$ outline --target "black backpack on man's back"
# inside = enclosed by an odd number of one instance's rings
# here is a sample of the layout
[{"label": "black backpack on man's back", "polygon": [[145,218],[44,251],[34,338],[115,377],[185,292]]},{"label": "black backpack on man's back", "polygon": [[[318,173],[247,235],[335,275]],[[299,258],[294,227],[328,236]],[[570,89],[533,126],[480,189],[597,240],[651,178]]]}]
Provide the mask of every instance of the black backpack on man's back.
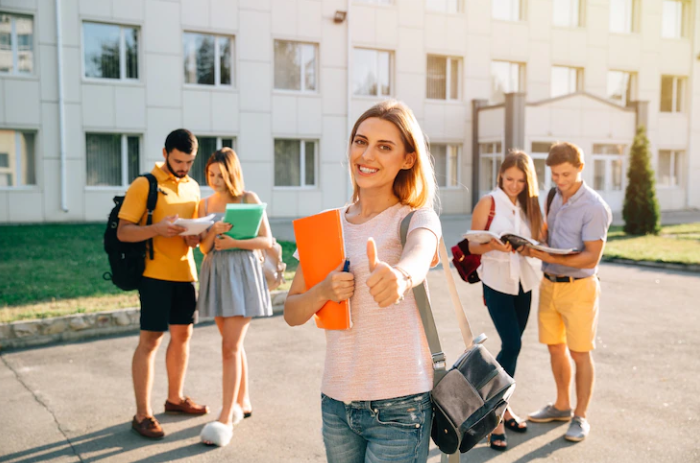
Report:
[{"label": "black backpack on man's back", "polygon": [[[126,291],[137,289],[145,269],[146,254],[148,249],[149,258],[153,260],[153,239],[139,242],[121,242],[117,237],[117,230],[119,222],[119,213],[126,196],[115,196],[113,200],[115,205],[110,213],[104,236],[104,249],[108,256],[111,271],[102,275],[105,280],[110,280],[119,288]],[[147,199],[147,218],[146,225],[152,225],[152,216],[155,209],[158,197],[158,187],[156,177],[152,174],[148,173],[141,175],[149,180],[149,191]]]}]

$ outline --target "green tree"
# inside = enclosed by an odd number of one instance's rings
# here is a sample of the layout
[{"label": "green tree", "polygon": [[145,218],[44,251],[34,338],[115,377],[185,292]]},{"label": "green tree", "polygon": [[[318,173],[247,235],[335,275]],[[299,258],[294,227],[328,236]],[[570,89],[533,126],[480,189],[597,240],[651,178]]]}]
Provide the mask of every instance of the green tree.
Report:
[{"label": "green tree", "polygon": [[646,134],[645,126],[639,126],[630,153],[630,163],[627,176],[628,180],[626,189],[623,209],[624,231],[628,234],[637,235],[656,234],[660,233],[660,216],[659,205],[656,197],[654,173],[650,165],[649,143]]}]

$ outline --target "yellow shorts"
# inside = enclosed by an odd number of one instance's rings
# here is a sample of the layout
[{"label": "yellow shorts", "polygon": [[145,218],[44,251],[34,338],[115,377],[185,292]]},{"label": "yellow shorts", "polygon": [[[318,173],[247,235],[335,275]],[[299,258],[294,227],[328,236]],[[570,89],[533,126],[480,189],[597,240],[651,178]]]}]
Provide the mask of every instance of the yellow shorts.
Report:
[{"label": "yellow shorts", "polygon": [[543,277],[540,289],[538,319],[540,342],[547,345],[566,344],[573,352],[587,352],[595,349],[595,341],[598,318],[600,287],[598,277],[593,276],[570,282],[553,282]]}]

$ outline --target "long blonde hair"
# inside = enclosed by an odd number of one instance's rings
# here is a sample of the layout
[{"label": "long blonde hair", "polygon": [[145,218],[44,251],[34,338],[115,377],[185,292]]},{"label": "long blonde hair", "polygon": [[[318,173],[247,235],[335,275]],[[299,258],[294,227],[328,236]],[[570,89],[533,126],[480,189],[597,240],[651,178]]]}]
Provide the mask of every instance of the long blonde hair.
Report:
[{"label": "long blonde hair", "polygon": [[234,150],[228,147],[225,147],[214,152],[207,161],[204,171],[207,184],[209,184],[209,169],[212,164],[218,163],[222,174],[223,180],[229,192],[234,198],[243,194],[245,188],[244,183],[242,169],[238,158]]},{"label": "long blonde hair", "polygon": [[[413,208],[418,208],[427,206],[434,207],[437,187],[433,165],[427,148],[424,135],[412,111],[403,103],[396,100],[385,100],[373,106],[360,116],[354,125],[350,136],[348,152],[349,152],[358,129],[361,123],[370,118],[377,118],[391,122],[398,128],[406,153],[415,153],[416,160],[411,168],[399,171],[394,181],[393,192],[398,197],[401,204],[408,205]],[[352,174],[352,166],[350,166],[350,173],[353,180],[353,192],[352,201],[356,203],[359,199],[359,188]]]},{"label": "long blonde hair", "polygon": [[542,239],[543,219],[538,199],[539,188],[534,164],[531,157],[525,152],[518,150],[511,150],[506,156],[499,170],[498,185],[503,190],[503,175],[506,170],[512,167],[516,167],[524,173],[526,185],[522,192],[518,195],[518,199],[528,219],[532,235],[537,240]]}]

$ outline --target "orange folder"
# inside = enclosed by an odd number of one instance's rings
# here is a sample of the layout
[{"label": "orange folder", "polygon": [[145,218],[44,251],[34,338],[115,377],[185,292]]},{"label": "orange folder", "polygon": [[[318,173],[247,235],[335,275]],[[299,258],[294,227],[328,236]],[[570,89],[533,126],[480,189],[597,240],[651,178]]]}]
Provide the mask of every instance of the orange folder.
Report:
[{"label": "orange folder", "polygon": [[[339,266],[345,259],[345,252],[340,214],[340,210],[336,209],[293,221],[293,225],[300,262],[307,289],[312,287],[325,279],[329,273]],[[328,301],[314,316],[317,327],[329,330],[342,330],[349,329],[352,325],[349,299],[341,302]]]}]

